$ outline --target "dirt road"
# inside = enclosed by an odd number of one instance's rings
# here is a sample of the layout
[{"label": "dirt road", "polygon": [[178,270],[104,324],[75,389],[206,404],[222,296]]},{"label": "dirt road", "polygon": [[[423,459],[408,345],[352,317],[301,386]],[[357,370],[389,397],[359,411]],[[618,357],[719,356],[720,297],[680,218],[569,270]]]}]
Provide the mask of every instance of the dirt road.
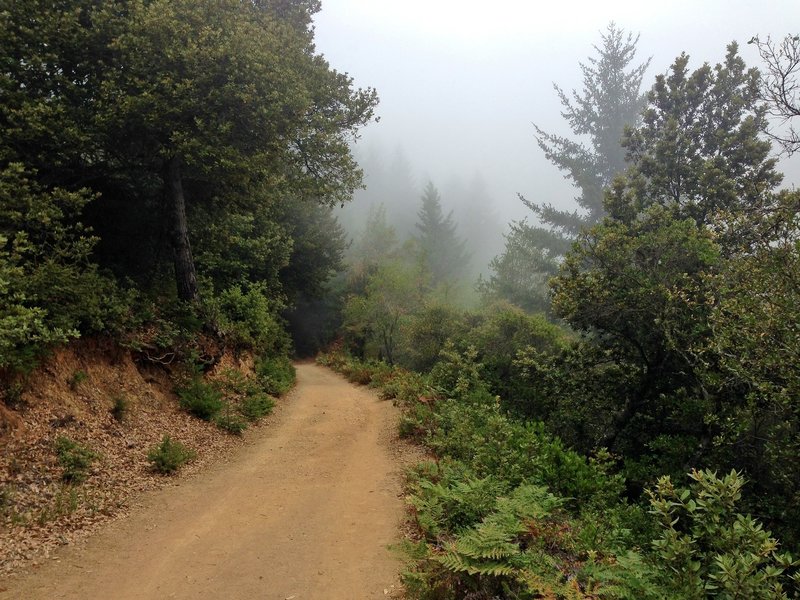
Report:
[{"label": "dirt road", "polygon": [[115,523],[80,548],[69,548],[31,574],[1,584],[0,599],[173,599],[354,600],[391,597],[400,566],[386,547],[397,539],[402,510],[399,469],[391,449],[396,413],[390,402],[381,401],[367,389],[355,387],[326,369],[310,364],[298,365],[298,385],[268,426],[249,432],[254,438],[224,464],[218,464],[198,476],[145,497],[143,504],[129,517]]}]

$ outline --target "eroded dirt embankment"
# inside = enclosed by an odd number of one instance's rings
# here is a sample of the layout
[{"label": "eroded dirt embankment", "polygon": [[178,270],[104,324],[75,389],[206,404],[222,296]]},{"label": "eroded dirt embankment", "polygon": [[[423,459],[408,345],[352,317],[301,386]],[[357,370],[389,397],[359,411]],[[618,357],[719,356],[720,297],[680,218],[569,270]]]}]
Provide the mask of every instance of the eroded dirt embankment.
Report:
[{"label": "eroded dirt embankment", "polygon": [[356,388],[334,373],[312,364],[298,365],[298,384],[266,426],[248,432],[244,444],[224,460],[173,487],[146,494],[141,506],[125,519],[117,521],[79,547],[67,548],[37,569],[4,583],[0,598],[112,598],[121,599],[190,598],[194,599],[239,598],[333,600],[382,598],[395,594],[399,565],[386,546],[397,539],[403,512],[400,470],[394,447],[396,409],[364,388]]}]

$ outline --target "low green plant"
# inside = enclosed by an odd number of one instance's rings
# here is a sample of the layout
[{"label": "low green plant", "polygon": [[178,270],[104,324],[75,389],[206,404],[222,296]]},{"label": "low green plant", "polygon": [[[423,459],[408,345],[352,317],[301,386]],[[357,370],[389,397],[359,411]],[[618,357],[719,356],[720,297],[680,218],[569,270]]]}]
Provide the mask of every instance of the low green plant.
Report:
[{"label": "low green plant", "polygon": [[256,362],[255,369],[260,384],[267,393],[276,396],[282,395],[290,390],[295,382],[296,376],[296,372],[293,366],[287,357],[283,356],[269,358],[262,358]]},{"label": "low green plant", "polygon": [[215,417],[214,422],[218,427],[232,434],[241,435],[247,427],[247,422],[234,414],[231,414],[230,410],[226,410]]},{"label": "low green plant", "polygon": [[87,478],[89,469],[93,461],[100,457],[99,455],[88,448],[64,436],[59,436],[54,443],[58,461],[63,470],[62,476],[62,480],[67,483],[77,484],[83,482]]},{"label": "low green plant", "polygon": [[239,410],[243,417],[249,421],[255,421],[271,412],[275,404],[272,398],[262,392],[244,397],[239,404]]},{"label": "low green plant", "polygon": [[130,404],[127,398],[122,395],[116,395],[113,399],[113,404],[111,410],[112,417],[117,421],[120,422],[124,421],[130,410]]},{"label": "low green plant", "polygon": [[186,384],[176,389],[181,407],[198,418],[208,421],[212,421],[225,405],[223,400],[221,391],[211,384],[205,382],[200,374],[193,374]]},{"label": "low green plant", "polygon": [[76,370],[71,377],[68,382],[68,384],[71,390],[75,391],[80,385],[82,383],[88,379],[88,375],[85,371],[81,370]]},{"label": "low green plant", "polygon": [[196,457],[196,453],[179,442],[171,439],[168,435],[164,435],[161,442],[157,445],[151,448],[147,455],[147,459],[151,464],[152,469],[158,473],[169,474],[178,470],[182,465]]}]

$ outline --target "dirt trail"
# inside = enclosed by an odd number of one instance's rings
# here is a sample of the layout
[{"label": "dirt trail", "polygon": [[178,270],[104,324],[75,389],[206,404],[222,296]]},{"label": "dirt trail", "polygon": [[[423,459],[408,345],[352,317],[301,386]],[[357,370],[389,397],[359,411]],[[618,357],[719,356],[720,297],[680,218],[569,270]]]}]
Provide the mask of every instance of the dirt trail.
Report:
[{"label": "dirt trail", "polygon": [[403,509],[398,466],[391,447],[397,414],[390,402],[381,401],[367,389],[355,387],[326,369],[310,364],[298,365],[298,385],[268,426],[251,432],[253,439],[225,463],[218,464],[198,476],[145,497],[142,505],[129,517],[115,523],[80,548],[67,548],[44,566],[20,578],[0,583],[0,599],[179,599],[352,600],[386,598],[397,586],[398,562],[390,554],[386,546],[396,540]]}]

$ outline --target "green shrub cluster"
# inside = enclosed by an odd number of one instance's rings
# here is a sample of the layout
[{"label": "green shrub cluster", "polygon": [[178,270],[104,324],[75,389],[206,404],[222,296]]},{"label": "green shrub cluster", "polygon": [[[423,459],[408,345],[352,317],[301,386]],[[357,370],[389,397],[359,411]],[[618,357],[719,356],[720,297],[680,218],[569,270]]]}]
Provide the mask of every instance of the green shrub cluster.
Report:
[{"label": "green shrub cluster", "polygon": [[212,384],[205,381],[200,373],[193,373],[186,383],[176,388],[176,392],[179,398],[180,406],[196,417],[208,421],[213,420],[225,405],[221,391]]},{"label": "green shrub cluster", "polygon": [[255,370],[259,383],[266,393],[276,396],[284,394],[290,390],[294,384],[296,379],[296,372],[290,360],[284,355],[267,358],[260,358],[256,361]]},{"label": "green shrub cluster", "polygon": [[85,206],[95,198],[89,190],[68,191],[60,188],[46,189],[35,181],[36,173],[28,171],[20,163],[10,163],[0,170],[0,367],[18,371],[30,371],[50,345],[65,342],[87,332],[99,333],[119,330],[127,325],[129,294],[121,290],[113,280],[101,274],[89,258],[98,240],[79,220]]},{"label": "green shrub cluster", "polygon": [[179,442],[171,439],[168,435],[164,435],[161,442],[150,449],[147,455],[147,459],[151,464],[152,469],[158,473],[169,474],[178,470],[182,465],[196,457],[196,453]]},{"label": "green shrub cluster", "polygon": [[285,307],[279,296],[270,293],[263,284],[252,284],[244,288],[238,285],[227,288],[207,302],[206,309],[217,324],[223,335],[235,346],[251,349],[259,354],[270,355],[285,355],[289,349],[290,341],[283,322],[279,316],[280,311]]},{"label": "green shrub cluster", "polygon": [[401,430],[427,445],[437,459],[416,466],[409,474],[409,499],[420,540],[404,545],[409,563],[404,579],[410,598],[452,600],[467,598],[573,598],[620,599],[795,598],[800,594],[799,564],[790,554],[779,552],[776,540],[754,519],[738,511],[744,479],[736,472],[721,478],[709,471],[692,472],[690,489],[676,487],[667,476],[650,491],[647,505],[628,502],[625,478],[614,470],[616,462],[605,451],[588,458],[566,447],[544,424],[518,418],[490,391],[471,349],[461,353],[446,343],[429,376],[374,362],[363,362],[338,352],[319,356],[319,362],[380,389],[385,398],[403,396]]},{"label": "green shrub cluster", "polygon": [[264,375],[260,372],[254,376],[247,376],[237,369],[228,369],[213,381],[206,380],[197,362],[191,362],[181,385],[175,387],[181,407],[201,419],[213,422],[222,429],[234,434],[241,434],[247,427],[250,422],[254,422],[271,412],[274,407],[274,401],[268,390],[288,389],[294,381],[294,367],[286,360],[285,366],[282,360],[265,361],[259,360],[256,365],[270,365]]},{"label": "green shrub cluster", "polygon": [[55,449],[58,461],[63,470],[62,475],[63,481],[67,483],[79,484],[86,480],[91,465],[99,456],[98,454],[81,444],[64,436],[59,436],[55,441]]}]

